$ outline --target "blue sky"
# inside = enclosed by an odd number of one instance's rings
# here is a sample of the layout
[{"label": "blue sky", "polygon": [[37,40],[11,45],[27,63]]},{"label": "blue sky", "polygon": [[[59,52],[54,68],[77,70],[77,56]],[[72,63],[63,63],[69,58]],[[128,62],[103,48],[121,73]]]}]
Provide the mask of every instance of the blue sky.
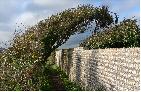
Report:
[{"label": "blue sky", "polygon": [[[0,0],[0,43],[3,42],[5,42],[12,39],[13,34],[15,29],[20,29],[24,30],[24,27],[20,24],[22,23],[26,26],[31,26],[35,24],[41,20],[46,18],[56,13],[64,10],[68,8],[77,7],[77,5],[84,4],[91,4],[95,6],[107,5],[109,6],[109,10],[114,12],[118,13],[120,21],[121,20],[125,17],[128,18],[135,16],[135,18],[139,20],[140,18],[140,0]],[[72,47],[77,46],[77,45],[79,42],[81,40],[87,36],[88,36],[89,32],[88,32],[77,36],[79,35],[72,36],[67,43],[63,45],[63,47],[72,46]],[[2,46],[1,43],[0,46]],[[18,27],[19,26],[21,27]]]}]

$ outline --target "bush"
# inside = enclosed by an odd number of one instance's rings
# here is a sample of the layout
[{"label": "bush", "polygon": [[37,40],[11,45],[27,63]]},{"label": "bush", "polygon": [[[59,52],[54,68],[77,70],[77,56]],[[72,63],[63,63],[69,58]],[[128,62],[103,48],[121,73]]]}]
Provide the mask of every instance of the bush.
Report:
[{"label": "bush", "polygon": [[79,45],[88,49],[106,48],[121,48],[126,47],[124,48],[133,47],[139,47],[140,45],[140,31],[139,27],[136,23],[136,20],[126,19],[124,20],[117,25],[115,25],[101,32],[98,32],[96,36],[92,36],[88,38],[82,43]]}]

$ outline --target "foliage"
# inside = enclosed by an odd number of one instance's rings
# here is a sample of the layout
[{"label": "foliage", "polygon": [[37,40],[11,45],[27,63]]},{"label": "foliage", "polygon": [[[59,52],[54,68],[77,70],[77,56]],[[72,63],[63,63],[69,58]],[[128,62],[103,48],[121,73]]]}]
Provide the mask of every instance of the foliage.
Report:
[{"label": "foliage", "polygon": [[68,78],[62,77],[63,82],[65,86],[66,90],[71,91],[82,91],[83,90],[82,87],[81,87],[77,84],[73,82],[71,82]]},{"label": "foliage", "polygon": [[91,23],[90,22],[95,20],[97,25],[97,27],[105,27],[111,23],[113,22],[113,18],[110,14],[107,7],[100,7],[96,8],[90,5],[84,5],[80,6],[76,7],[78,8],[69,9],[55,15],[53,15],[47,19],[41,21],[36,25],[25,30],[25,33],[21,34],[21,33],[15,35],[13,39],[12,45],[0,55],[0,90],[40,90],[41,85],[46,82],[46,78],[44,75],[45,63],[52,52],[61,45],[73,34],[80,31],[81,28],[86,26]]},{"label": "foliage", "polygon": [[140,45],[140,31],[139,26],[136,24],[136,20],[129,19],[125,19],[117,25],[112,26],[109,28],[104,30],[104,31],[97,33],[97,36],[92,36],[87,39],[82,43],[79,45],[82,46],[88,49],[104,48],[118,48],[127,47],[125,48],[132,47],[139,47]]},{"label": "foliage", "polygon": [[81,91],[82,89],[79,85],[74,83],[75,82],[71,82],[65,72],[61,70],[61,68],[56,65],[52,64],[54,65],[49,66],[51,67],[47,69],[51,69],[47,72],[50,73],[54,73],[60,75],[61,80],[62,80],[65,87],[65,90],[70,91]]},{"label": "foliage", "polygon": [[[21,35],[21,36],[17,34],[13,40],[13,46],[9,48],[3,52],[0,58],[0,77],[0,81],[1,87],[0,85],[0,90],[38,90],[40,86],[39,82],[41,82],[43,77],[40,76],[44,74],[42,73],[43,69],[43,66],[38,67],[39,61],[41,61],[40,54],[38,51],[39,50],[36,45],[38,45],[39,44],[35,44],[34,40],[32,40],[33,36],[29,30],[26,34],[25,32],[26,35]],[[38,63],[38,64],[36,63],[37,61]]]}]

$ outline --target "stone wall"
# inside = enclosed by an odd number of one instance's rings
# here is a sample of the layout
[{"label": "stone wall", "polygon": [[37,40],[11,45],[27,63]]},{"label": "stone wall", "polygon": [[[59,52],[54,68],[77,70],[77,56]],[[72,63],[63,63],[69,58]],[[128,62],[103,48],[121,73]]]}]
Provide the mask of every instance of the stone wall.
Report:
[{"label": "stone wall", "polygon": [[111,90],[122,91],[137,91],[141,88],[139,87],[140,81],[140,48],[119,48],[99,49],[89,50],[85,50],[81,47],[80,47],[72,49],[56,51],[56,62],[61,68],[63,70],[69,75],[69,79],[79,84],[86,90],[108,90],[113,91]]}]

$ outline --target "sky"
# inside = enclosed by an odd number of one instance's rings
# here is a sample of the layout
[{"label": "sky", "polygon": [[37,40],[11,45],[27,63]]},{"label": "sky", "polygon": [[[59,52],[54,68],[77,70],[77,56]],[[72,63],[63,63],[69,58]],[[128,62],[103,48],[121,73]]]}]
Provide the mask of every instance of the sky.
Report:
[{"label": "sky", "polygon": [[[96,6],[107,5],[109,6],[109,10],[118,14],[119,16],[119,20],[122,21],[124,17],[129,18],[135,16],[135,18],[139,20],[140,18],[140,0],[0,0],[0,46],[5,46],[1,43],[5,43],[8,41],[12,39],[15,29],[19,30],[20,29],[24,30],[23,24],[25,27],[32,26],[39,22],[39,21],[44,19],[47,18],[53,14],[55,14],[69,8],[74,8],[81,4],[90,4]],[[79,43],[84,39],[89,36],[90,33],[88,32],[85,33],[71,36],[69,40],[63,45],[59,48],[69,48],[78,46]]]}]

